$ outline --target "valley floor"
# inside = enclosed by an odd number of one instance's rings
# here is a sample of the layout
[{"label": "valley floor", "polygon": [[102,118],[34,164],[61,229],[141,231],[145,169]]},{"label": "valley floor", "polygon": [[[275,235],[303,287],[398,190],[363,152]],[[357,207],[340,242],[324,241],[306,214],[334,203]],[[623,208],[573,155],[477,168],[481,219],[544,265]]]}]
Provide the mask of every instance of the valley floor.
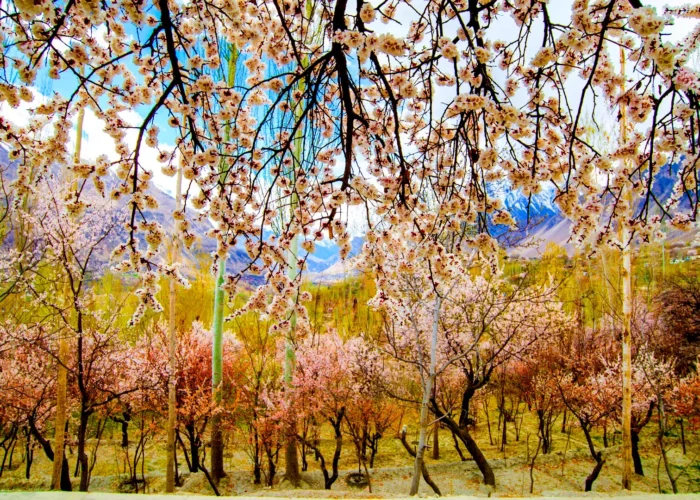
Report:
[{"label": "valley floor", "polygon": [[[473,462],[434,462],[429,464],[430,474],[444,496],[501,497],[539,496],[559,498],[589,496],[655,497],[661,493],[671,493],[670,485],[662,465],[657,472],[656,460],[645,460],[646,477],[634,476],[633,492],[623,492],[620,487],[621,463],[619,446],[606,449],[606,463],[590,494],[583,493],[583,481],[593,468],[593,462],[582,449],[567,453],[557,452],[537,458],[533,473],[534,482],[533,495],[530,495],[530,467],[524,456],[490,460],[497,479],[497,488],[492,491],[481,483],[481,475]],[[406,497],[410,484],[412,468],[408,466],[370,469],[372,490],[352,488],[345,481],[348,474],[357,470],[343,470],[331,491],[323,491],[323,478],[315,463],[310,461],[310,471],[302,474],[305,484],[301,489],[290,489],[284,482],[269,488],[253,485],[249,471],[234,471],[222,480],[221,489],[223,495],[307,498],[395,498]],[[28,481],[2,479],[0,483],[0,490],[15,490],[2,494],[3,500],[116,500],[122,495],[107,493],[120,490],[120,476],[94,476],[91,483],[91,491],[101,493],[68,493],[36,492],[49,488],[48,476]],[[700,473],[691,456],[684,458],[680,453],[671,457],[677,465],[673,470],[678,476],[679,493],[692,493],[700,491]],[[178,495],[211,495],[212,491],[203,473],[184,473],[182,486],[176,489]],[[164,492],[164,475],[152,470],[147,476],[146,494],[159,494]],[[422,482],[419,493],[422,498],[434,496],[433,491]],[[20,492],[16,490],[34,490],[35,492]]]},{"label": "valley floor", "polygon": [[[440,459],[434,460],[428,455],[426,462],[431,476],[444,496],[508,497],[535,496],[553,497],[654,495],[673,492],[667,474],[660,457],[655,426],[650,423],[644,430],[640,444],[640,453],[645,476],[634,476],[631,494],[621,489],[621,451],[619,435],[614,431],[608,432],[607,449],[600,431],[592,437],[596,448],[602,450],[606,461],[591,493],[584,493],[584,481],[595,466],[580,428],[569,424],[568,433],[560,432],[561,423],[552,434],[552,453],[537,455],[533,471],[533,494],[530,495],[530,458],[536,445],[536,420],[527,412],[516,437],[513,425],[509,425],[505,453],[497,439],[491,439],[488,429],[497,431],[497,420],[491,415],[489,426],[484,419],[474,429],[474,434],[494,471],[497,486],[493,491],[482,484],[482,477],[473,460],[460,461],[449,432],[441,430],[439,436]],[[307,454],[308,472],[302,472],[303,488],[295,490],[281,480],[284,474],[284,462],[281,458],[272,488],[254,484],[243,435],[239,435],[226,447],[225,466],[228,476],[222,479],[219,490],[223,496],[252,496],[308,498],[403,498],[409,493],[412,471],[412,461],[398,439],[388,434],[381,440],[374,469],[370,469],[371,488],[358,489],[347,484],[347,475],[358,471],[353,445],[345,438],[340,463],[341,471],[330,492],[323,489],[323,476],[312,454]],[[95,496],[79,493],[71,495],[36,493],[49,489],[52,464],[39,449],[35,450],[31,479],[25,479],[23,456],[19,445],[12,466],[8,462],[0,479],[0,492],[6,491],[1,500],[118,500],[104,493],[133,493],[131,487],[126,485],[125,450],[133,458],[134,444],[126,450],[120,447],[120,435],[116,427],[107,429],[100,448],[88,489],[101,495]],[[678,443],[677,429],[673,428],[668,437],[668,459],[679,493],[700,493],[700,432],[686,430],[686,454]],[[147,443],[147,460],[138,474],[144,473],[146,494],[161,494],[165,492],[165,444],[161,438]],[[178,495],[214,495],[204,473],[187,473],[181,449],[177,450],[182,485],[175,490]],[[330,429],[324,425],[320,447],[329,462],[335,445]],[[74,476],[75,457],[73,448],[68,447],[68,458],[74,490],[79,486]],[[419,496],[434,497],[433,490],[421,480]],[[418,436],[415,428],[408,427],[411,439]],[[94,450],[95,440],[89,439],[89,447]],[[134,429],[132,441],[138,436]],[[202,456],[207,465],[210,459]],[[144,493],[142,484],[138,494]]]}]

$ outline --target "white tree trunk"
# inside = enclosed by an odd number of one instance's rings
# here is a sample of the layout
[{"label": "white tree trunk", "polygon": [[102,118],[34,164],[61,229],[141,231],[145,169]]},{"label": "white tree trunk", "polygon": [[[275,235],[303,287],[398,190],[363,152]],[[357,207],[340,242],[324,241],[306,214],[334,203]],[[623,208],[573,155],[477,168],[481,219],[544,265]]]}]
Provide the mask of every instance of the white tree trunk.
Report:
[{"label": "white tree trunk", "polygon": [[423,464],[429,424],[428,423],[428,410],[429,400],[432,393],[435,382],[436,374],[437,348],[437,341],[439,317],[439,313],[441,301],[440,297],[436,295],[430,347],[430,360],[428,376],[424,383],[419,425],[419,440],[416,452],[412,482],[409,495],[413,496],[418,493]]},{"label": "white tree trunk", "polygon": [[[169,286],[169,363],[168,396],[167,449],[166,482],[166,492],[174,492],[175,478],[175,431],[177,418],[176,413],[176,349],[177,345],[176,328],[176,279],[171,276]],[[173,228],[171,247],[171,264],[177,263],[179,258],[179,240]],[[176,185],[176,211],[181,210],[182,169],[178,168]]]},{"label": "white tree trunk", "polygon": [[[621,244],[623,245],[622,256],[622,298],[623,319],[622,346],[622,376],[623,380],[622,421],[623,458],[622,485],[624,489],[631,490],[632,466],[631,408],[632,375],[631,358],[632,341],[631,336],[632,294],[631,281],[632,276],[631,261],[631,246],[630,235],[624,220],[617,221],[620,225]],[[624,145],[627,141],[627,114],[626,103],[622,102],[620,108],[621,141]],[[623,197],[630,210],[632,202],[630,186],[623,186]],[[620,48],[621,72],[625,79],[625,52]],[[624,82],[622,89],[624,93]]]}]

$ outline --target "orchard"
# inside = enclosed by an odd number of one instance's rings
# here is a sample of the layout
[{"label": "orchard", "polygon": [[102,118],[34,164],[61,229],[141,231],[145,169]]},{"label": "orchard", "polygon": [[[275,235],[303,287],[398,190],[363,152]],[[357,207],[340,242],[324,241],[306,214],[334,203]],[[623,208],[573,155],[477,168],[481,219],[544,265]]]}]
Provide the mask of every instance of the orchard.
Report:
[{"label": "orchard", "polygon": [[237,494],[330,490],[366,495],[531,495],[581,491],[700,492],[700,225],[700,5],[632,0],[387,0],[376,2],[337,0],[1,0],[0,13],[0,489]]}]

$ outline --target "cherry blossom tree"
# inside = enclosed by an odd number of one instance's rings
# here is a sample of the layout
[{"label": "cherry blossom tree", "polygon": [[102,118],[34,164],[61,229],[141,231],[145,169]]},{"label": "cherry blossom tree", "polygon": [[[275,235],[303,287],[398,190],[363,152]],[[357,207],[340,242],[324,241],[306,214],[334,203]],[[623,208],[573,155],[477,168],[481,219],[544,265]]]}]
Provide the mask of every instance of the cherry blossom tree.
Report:
[{"label": "cherry blossom tree", "polygon": [[375,458],[378,452],[380,441],[399,419],[403,414],[403,409],[388,397],[386,386],[388,381],[393,379],[391,371],[376,344],[365,336],[351,338],[345,343],[350,357],[351,377],[353,386],[352,397],[344,417],[349,428],[358,429],[353,433],[360,436],[360,462],[367,464],[369,468],[374,468]]},{"label": "cherry blossom tree", "polygon": [[[469,431],[470,403],[476,392],[488,383],[495,369],[513,357],[523,354],[536,343],[563,326],[566,319],[555,296],[556,283],[538,286],[525,277],[514,285],[510,285],[488,266],[473,278],[469,268],[472,257],[448,252],[440,243],[429,241],[414,245],[398,236],[394,238],[387,235],[372,250],[373,254],[368,262],[378,270],[378,292],[372,303],[384,312],[388,320],[384,338],[390,355],[402,363],[416,367],[421,378],[422,392],[422,409],[429,410],[458,436],[474,459],[488,485],[496,486],[493,471]],[[460,373],[462,393],[459,418],[454,420],[433,392],[434,380],[449,369],[455,369]],[[419,476],[422,467],[420,461],[425,441],[419,439],[414,477]],[[427,416],[421,412],[421,436],[426,432]]]},{"label": "cherry blossom tree", "polygon": [[[39,444],[49,460],[53,461],[55,455],[48,434],[52,429],[51,423],[55,409],[56,359],[46,355],[47,345],[46,335],[30,334],[28,327],[7,322],[3,326],[3,338],[10,339],[12,348],[3,352],[0,361],[2,365],[0,372],[0,386],[3,395],[5,416],[14,412],[17,424],[26,426],[27,432],[26,440],[33,439]],[[61,477],[61,490],[71,490],[70,471],[68,461],[64,458]],[[31,472],[31,458],[27,457],[26,475],[28,479]],[[43,346],[34,345],[27,341],[30,337],[42,342]]]},{"label": "cherry blossom tree", "polygon": [[517,365],[514,369],[517,384],[523,392],[523,398],[529,410],[536,414],[538,423],[538,434],[541,438],[542,454],[549,454],[552,449],[552,428],[555,421],[564,408],[557,384],[557,379],[559,375],[556,362],[558,357],[554,349],[548,346],[540,345],[533,355],[527,357],[525,361]]},{"label": "cherry blossom tree", "polygon": [[332,469],[329,473],[325,457],[318,445],[299,435],[298,439],[314,452],[323,474],[325,489],[330,489],[338,477],[338,467],[342,449],[343,439],[342,427],[347,409],[357,389],[354,385],[351,370],[351,359],[346,345],[334,331],[318,336],[318,342],[314,345],[305,345],[297,350],[296,371],[293,381],[295,392],[294,399],[296,419],[314,415],[317,422],[329,422],[334,431],[335,447],[330,463]]},{"label": "cherry blossom tree", "polygon": [[694,375],[682,380],[675,389],[672,395],[671,402],[671,407],[676,414],[682,417],[689,419],[692,428],[697,429],[700,424],[700,376]]},{"label": "cherry blossom tree", "polygon": [[566,350],[561,351],[560,363],[564,371],[558,380],[558,384],[562,400],[571,414],[577,419],[586,439],[591,456],[595,463],[594,470],[585,478],[584,491],[591,491],[593,485],[606,461],[602,451],[596,449],[592,437],[592,429],[604,424],[606,420],[620,414],[622,401],[620,367],[620,349],[614,339],[602,332],[582,331],[577,334]]},{"label": "cherry blossom tree", "polygon": [[[697,224],[700,80],[687,61],[700,42],[697,27],[677,43],[665,36],[674,20],[698,18],[698,6],[654,9],[637,0],[574,0],[569,16],[547,1],[429,0],[418,5],[399,0],[378,4],[332,0],[309,2],[202,0],[184,4],[166,0],[144,5],[120,0],[54,3],[11,0],[0,5],[1,64],[0,103],[30,111],[25,124],[0,117],[0,140],[9,147],[16,171],[9,198],[20,205],[54,166],[70,165],[75,181],[64,187],[68,218],[90,215],[87,185],[104,192],[110,170],[120,179],[108,194],[127,203],[127,229],[113,253],[120,271],[138,273],[139,287],[135,322],[150,308],[158,312],[158,274],[178,275],[175,267],[163,260],[164,228],[148,212],[158,204],[150,189],[156,163],[169,176],[181,169],[185,180],[183,205],[173,212],[177,236],[189,247],[195,240],[190,221],[195,215],[214,221],[219,259],[239,244],[249,253],[245,265],[219,280],[232,297],[246,273],[262,274],[265,284],[250,296],[245,311],[264,312],[276,332],[289,337],[308,320],[299,290],[306,261],[296,242],[308,253],[325,237],[334,239],[345,258],[350,252],[349,214],[360,213],[367,219],[368,241],[392,239],[387,233],[402,225],[400,236],[424,252],[421,258],[432,267],[424,294],[414,299],[415,324],[398,325],[397,331],[430,332],[435,354],[410,359],[430,389],[446,361],[457,356],[466,381],[465,406],[494,369],[522,347],[514,338],[509,307],[485,283],[497,279],[495,227],[517,225],[490,186],[499,179],[530,201],[550,184],[561,212],[573,221],[571,242],[621,248],[655,239],[662,222],[684,230]],[[484,338],[499,330],[472,331],[480,346],[453,341],[455,353],[439,362],[440,330],[450,331],[451,318],[467,317],[480,301],[509,313],[489,321],[506,333],[488,346]],[[69,148],[71,127],[88,111],[96,116],[114,142],[114,150],[93,160],[75,159]],[[627,120],[619,142],[608,152],[588,142],[583,118],[599,109],[614,109]],[[446,255],[471,255],[468,249],[489,260],[493,268],[457,293],[452,305],[444,303],[453,285],[438,275],[466,266]],[[239,52],[248,76],[243,83],[211,77],[227,58],[232,46]],[[462,422],[453,423],[490,484],[495,481]],[[35,89],[43,77],[61,80],[61,91],[45,97]],[[447,423],[444,411],[432,402],[422,404],[424,431],[428,408]],[[384,272],[384,293],[401,286],[394,273]],[[634,64],[628,71],[619,71],[617,51]],[[381,251],[370,256],[368,266],[383,266]],[[671,178],[672,193],[663,193],[659,177]],[[284,220],[274,238],[268,236],[272,221]],[[31,253],[23,248],[12,260],[30,261]],[[425,438],[415,454],[418,472]],[[464,290],[477,290],[477,298],[461,297]],[[425,355],[431,342],[418,343]]]},{"label": "cherry blossom tree", "polygon": [[[120,310],[118,304],[105,315],[91,307],[94,297],[88,285],[89,275],[96,270],[99,252],[119,221],[120,213],[108,202],[93,193],[76,203],[71,199],[70,188],[63,187],[48,173],[36,186],[37,200],[33,201],[29,210],[17,209],[15,214],[33,233],[32,239],[37,242],[34,252],[23,254],[13,260],[10,268],[13,294],[31,298],[31,302],[16,317],[24,323],[38,327],[21,330],[30,336],[21,340],[39,346],[46,345],[33,336],[44,335],[61,339],[59,352],[48,348],[45,354],[56,358],[57,365],[73,378],[78,396],[79,418],[77,437],[78,459],[81,471],[80,490],[87,491],[89,479],[88,457],[85,451],[85,440],[90,417],[98,407],[103,406],[136,388],[119,387],[114,379],[107,375],[121,356],[115,342],[117,331],[109,327]],[[43,323],[54,325],[51,329],[37,328]],[[25,265],[26,258],[36,263],[39,254],[39,264]],[[3,258],[7,262],[6,252],[13,250],[4,249]]]},{"label": "cherry blossom tree", "polygon": [[[178,336],[175,371],[173,375],[175,381],[177,418],[175,430],[176,438],[182,448],[190,472],[202,471],[210,475],[201,457],[209,434],[207,430],[214,414],[225,411],[235,412],[236,387],[240,382],[240,371],[236,370],[233,361],[237,357],[240,346],[229,334],[224,336],[225,347],[230,354],[223,363],[222,382],[222,390],[226,397],[221,399],[221,405],[216,405],[211,399],[211,355],[212,335],[210,331],[205,330],[201,323],[195,322],[189,328],[181,327]],[[169,340],[164,329],[159,325],[155,325],[151,339],[146,343],[147,358],[152,365],[151,369],[157,388],[157,397],[153,407],[163,409],[167,406],[169,373],[168,358]],[[182,435],[187,441],[186,447]]]},{"label": "cherry blossom tree", "polygon": [[246,434],[246,451],[252,462],[253,484],[261,484],[265,474],[267,486],[271,486],[276,472],[276,459],[281,445],[280,436],[280,415],[275,408],[280,392],[280,368],[277,362],[277,336],[271,331],[269,322],[257,315],[238,315],[232,323],[236,337],[241,343],[241,353],[239,361],[243,366],[241,370],[243,378],[238,386],[239,396],[237,423]]},{"label": "cherry blossom tree", "polygon": [[[629,238],[650,239],[662,218],[681,228],[693,224],[698,204],[695,185],[697,76],[686,64],[698,41],[692,33],[677,44],[661,37],[672,20],[697,16],[695,7],[669,8],[660,13],[636,0],[573,2],[571,15],[555,19],[552,5],[469,1],[447,4],[434,0],[415,8],[398,0],[382,5],[325,0],[308,12],[304,3],[282,5],[273,1],[253,6],[232,1],[181,5],[159,0],[154,9],[117,2],[53,6],[16,0],[2,6],[5,74],[17,74],[17,81],[3,75],[3,101],[14,107],[25,101],[36,112],[27,125],[3,125],[2,137],[19,163],[15,189],[20,195],[30,188],[30,177],[52,163],[69,164],[65,138],[76,111],[88,108],[105,122],[106,130],[114,139],[116,155],[80,164],[78,187],[91,180],[102,186],[109,167],[115,168],[121,181],[111,195],[126,198],[131,212],[126,244],[115,253],[125,257],[121,269],[142,271],[142,304],[158,308],[151,272],[168,268],[156,258],[163,231],[145,212],[156,203],[148,188],[153,174],[145,168],[147,148],[154,148],[167,173],[174,174],[179,161],[189,186],[178,229],[187,245],[194,239],[184,212],[189,204],[203,210],[218,224],[219,254],[239,242],[247,242],[252,261],[225,282],[230,293],[244,272],[289,266],[284,254],[297,234],[309,248],[326,233],[348,252],[347,205],[363,205],[378,215],[404,219],[421,206],[420,190],[432,193],[442,207],[436,227],[476,224],[479,232],[490,233],[489,225],[513,222],[486,185],[494,179],[506,179],[528,199],[542,190],[542,182],[554,183],[560,209],[574,220],[574,239],[605,243],[621,225],[629,226]],[[587,143],[581,119],[589,107],[625,107],[631,122],[628,140],[608,155]],[[241,86],[214,80],[206,71],[220,68],[230,47],[237,47],[246,64],[247,80]],[[43,75],[71,82],[66,91],[37,103],[30,88]],[[680,162],[671,199],[659,196],[653,181],[665,164]],[[299,203],[276,240],[265,238],[264,227],[295,198]],[[617,45],[636,63],[628,87],[607,47]],[[143,104],[141,116],[126,118],[126,111]],[[606,182],[590,182],[594,169],[605,174]],[[162,144],[166,131],[175,132],[174,145]],[[155,245],[144,247],[137,233],[144,232]],[[48,124],[54,128],[43,136],[35,133]],[[298,149],[304,149],[304,161],[295,160]],[[640,203],[625,202],[628,193]],[[268,173],[274,182],[262,183]]]}]

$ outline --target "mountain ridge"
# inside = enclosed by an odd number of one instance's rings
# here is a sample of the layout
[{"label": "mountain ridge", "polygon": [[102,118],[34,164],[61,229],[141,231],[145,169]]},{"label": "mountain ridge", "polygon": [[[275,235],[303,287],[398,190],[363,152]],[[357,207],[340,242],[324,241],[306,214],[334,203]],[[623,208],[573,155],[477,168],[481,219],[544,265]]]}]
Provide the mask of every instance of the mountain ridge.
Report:
[{"label": "mountain ridge", "polygon": [[[492,235],[501,241],[510,257],[535,258],[542,255],[548,242],[552,242],[564,248],[571,255],[575,250],[568,241],[572,222],[565,218],[554,201],[556,193],[554,186],[544,184],[542,190],[528,199],[518,190],[511,189],[509,181],[504,179],[488,184],[489,196],[500,199],[515,221],[515,229],[509,229],[504,226],[491,226]],[[316,282],[338,281],[353,272],[346,263],[340,259],[340,248],[331,240],[324,240],[315,244],[315,250],[311,255],[301,250],[300,257],[306,259],[306,272],[309,279]],[[152,183],[148,193],[156,198],[159,207],[143,211],[147,217],[158,222],[168,235],[172,234],[172,214],[175,209],[175,201],[172,193]],[[183,249],[184,257],[194,265],[202,253],[212,255],[216,249],[216,240],[206,235],[214,227],[209,221],[191,217],[190,221],[191,229],[198,241],[191,249]],[[251,260],[242,245],[230,249],[226,263],[228,272],[240,272]],[[655,186],[661,199],[667,199],[673,187],[673,171],[678,165],[671,165],[668,171],[662,171],[655,180]],[[0,165],[11,176],[15,162],[10,159],[7,148],[0,143]],[[350,258],[359,254],[364,243],[364,236],[354,236],[351,241]],[[261,283],[264,277],[247,274],[243,280],[252,285]],[[111,171],[106,183],[109,190],[120,181]],[[101,265],[106,267],[108,258],[102,257]],[[683,237],[674,233],[673,238]],[[118,238],[112,238],[112,243]]]}]

